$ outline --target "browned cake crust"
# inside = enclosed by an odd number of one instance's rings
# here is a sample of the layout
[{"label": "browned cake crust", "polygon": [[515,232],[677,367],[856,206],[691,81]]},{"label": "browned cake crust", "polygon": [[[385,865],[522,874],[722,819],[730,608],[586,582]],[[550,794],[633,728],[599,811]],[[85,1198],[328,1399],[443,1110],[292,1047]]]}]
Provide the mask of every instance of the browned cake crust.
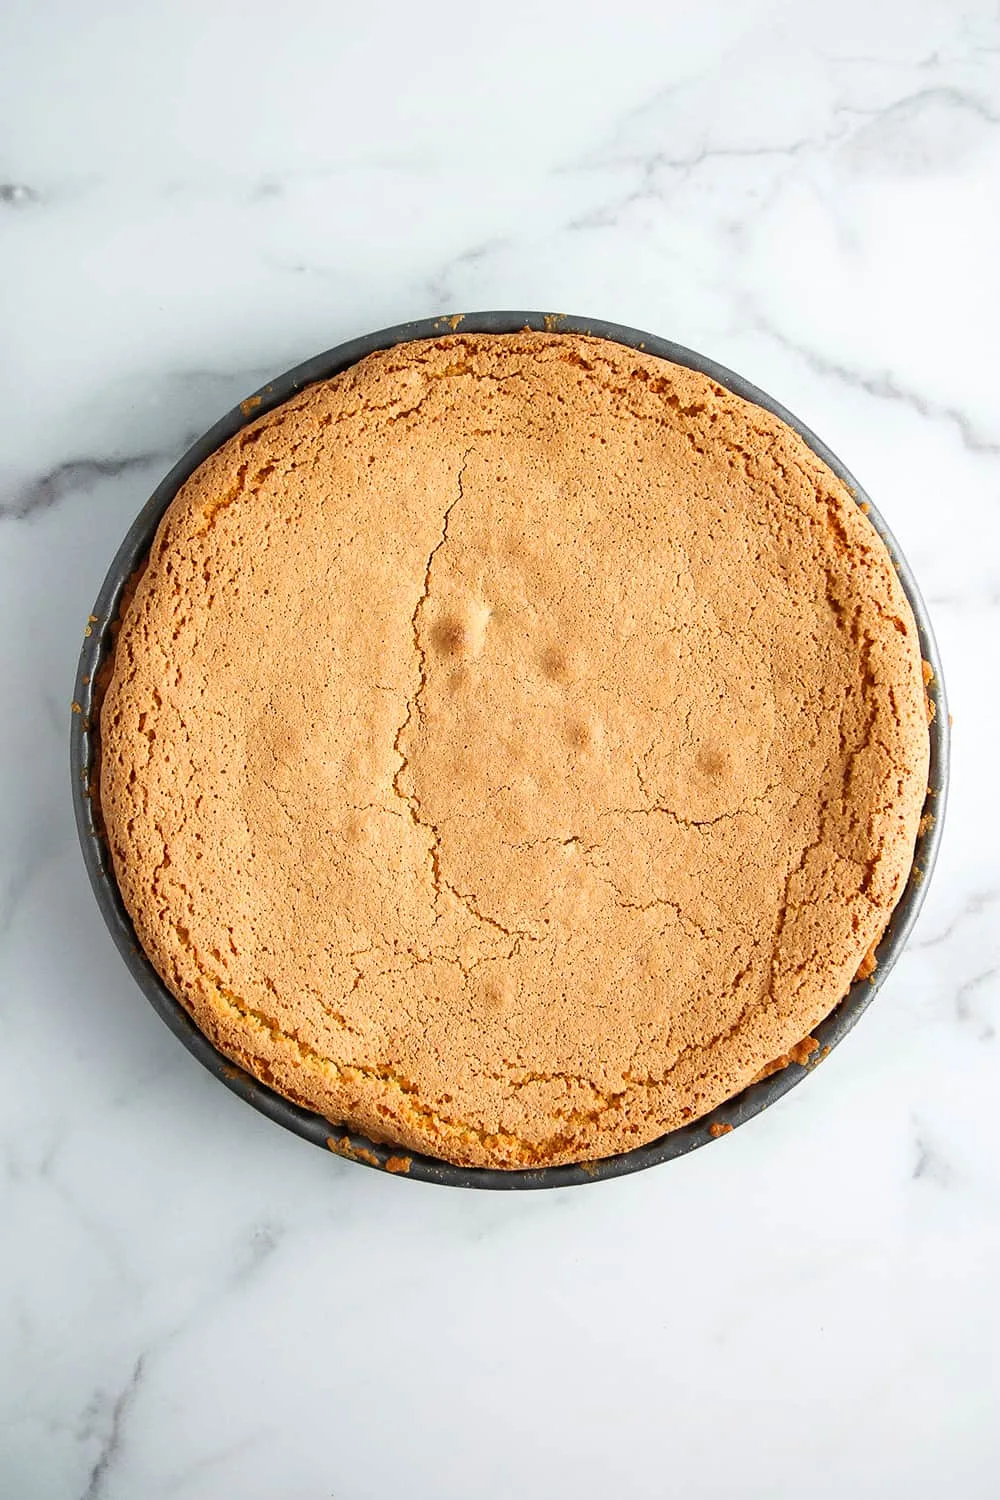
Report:
[{"label": "browned cake crust", "polygon": [[697,374],[599,339],[528,333],[446,337],[380,352],[243,429],[191,477],[167,512],[120,632],[102,719],[101,800],[117,878],[141,942],[166,983],[220,1050],[287,1096],[377,1138],[460,1163],[509,1168],[598,1157],[636,1146],[713,1108],[804,1037],[837,1004],[903,891],[927,782],[928,738],[917,628],[885,547],[846,489],[785,424]]}]

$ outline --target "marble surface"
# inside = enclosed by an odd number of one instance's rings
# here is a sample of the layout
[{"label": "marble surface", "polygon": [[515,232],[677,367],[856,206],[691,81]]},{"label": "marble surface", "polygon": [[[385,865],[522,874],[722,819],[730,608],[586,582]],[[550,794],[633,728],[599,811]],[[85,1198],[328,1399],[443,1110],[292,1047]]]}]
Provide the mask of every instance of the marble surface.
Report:
[{"label": "marble surface", "polygon": [[[0,1494],[13,1500],[310,1497],[523,1500],[936,1497],[1000,1495],[1000,1294],[999,783],[995,773],[1000,659],[1000,14],[992,0],[706,0],[700,6],[507,4],[108,3],[37,2],[0,13],[0,422],[0,635],[6,696],[0,808]],[[107,937],[85,881],[68,802],[68,703],[81,630],[112,552],[149,490],[191,438],[268,375],[348,336],[414,316],[495,305],[573,311],[650,328],[731,364],[801,414],[855,470],[894,528],[928,596],[945,663],[955,724],[951,807],[939,867],[912,941],[867,1018],[821,1069],[768,1114],[703,1151],[632,1179],[545,1195],[468,1194],[382,1177],[301,1144],[227,1094],[175,1041],[140,996]]]}]

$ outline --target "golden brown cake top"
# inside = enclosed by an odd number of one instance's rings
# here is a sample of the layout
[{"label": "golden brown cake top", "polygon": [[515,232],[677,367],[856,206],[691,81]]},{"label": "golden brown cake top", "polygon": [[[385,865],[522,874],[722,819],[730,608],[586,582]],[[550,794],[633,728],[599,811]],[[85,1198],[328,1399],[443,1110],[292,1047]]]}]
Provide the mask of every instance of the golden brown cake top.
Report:
[{"label": "golden brown cake top", "polygon": [[710,1109],[800,1040],[841,998],[905,885],[927,780],[928,742],[917,628],[885,547],[844,486],[785,424],[700,375],[601,339],[530,333],[449,336],[379,352],[248,426],[197,470],[167,512],[122,628],[102,717],[102,805],[118,880],[142,944],[169,986],[223,1051],[289,1096],[379,1138],[463,1163],[511,1167],[594,1157],[630,1148]]}]

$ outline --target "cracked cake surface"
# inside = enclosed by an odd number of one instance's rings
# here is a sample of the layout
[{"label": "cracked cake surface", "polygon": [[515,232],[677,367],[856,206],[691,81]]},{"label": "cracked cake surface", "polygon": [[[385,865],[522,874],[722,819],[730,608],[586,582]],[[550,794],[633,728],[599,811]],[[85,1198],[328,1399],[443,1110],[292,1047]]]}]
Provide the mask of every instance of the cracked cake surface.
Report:
[{"label": "cracked cake surface", "polygon": [[101,807],[118,883],[142,945],[169,988],[223,1053],[290,1098],[378,1139],[461,1163],[508,1168],[589,1159],[628,1149],[707,1112],[792,1048],[838,1003],[904,890],[927,782],[928,734],[917,627],[884,544],[843,485],[784,423],[698,374],[604,340],[564,334],[461,335],[379,352],[253,422],[205,462],[171,503],[122,620],[101,715]]}]

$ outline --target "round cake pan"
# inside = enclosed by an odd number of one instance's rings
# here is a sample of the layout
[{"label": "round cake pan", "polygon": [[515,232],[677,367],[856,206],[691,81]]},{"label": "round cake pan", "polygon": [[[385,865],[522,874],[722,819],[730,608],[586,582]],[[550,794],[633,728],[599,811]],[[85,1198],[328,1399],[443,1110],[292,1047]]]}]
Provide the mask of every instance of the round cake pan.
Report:
[{"label": "round cake pan", "polygon": [[[158,486],[137,517],[115,556],[87,624],[75,685],[71,731],[72,788],[76,819],[86,866],[102,915],[122,956],[148,1001],[186,1047],[228,1088],[269,1118],[314,1144],[360,1164],[415,1179],[470,1188],[533,1189],[581,1184],[638,1171],[687,1153],[747,1122],[801,1081],[854,1026],[891,969],[918,914],[940,843],[948,778],[949,722],[942,674],[929,617],[911,572],[882,516],[841,461],[797,417],[745,379],[700,354],[654,335],[599,320],[556,314],[514,311],[473,313],[412,322],[370,334],[321,353],[272,380],[229,412],[195,443]],[[456,332],[509,333],[525,329],[593,335],[658,356],[701,373],[786,422],[851,490],[886,544],[917,621],[931,704],[929,787],[909,881],[876,950],[877,967],[869,978],[857,980],[794,1060],[694,1122],[629,1152],[590,1162],[525,1170],[467,1168],[374,1142],[284,1099],[220,1054],[168,990],[140,946],[119,892],[103,836],[94,792],[98,749],[96,681],[113,643],[113,627],[127,583],[148,552],[159,521],[184,482],[210,454],[247,424],[313,383],[336,375],[373,351]]]}]

